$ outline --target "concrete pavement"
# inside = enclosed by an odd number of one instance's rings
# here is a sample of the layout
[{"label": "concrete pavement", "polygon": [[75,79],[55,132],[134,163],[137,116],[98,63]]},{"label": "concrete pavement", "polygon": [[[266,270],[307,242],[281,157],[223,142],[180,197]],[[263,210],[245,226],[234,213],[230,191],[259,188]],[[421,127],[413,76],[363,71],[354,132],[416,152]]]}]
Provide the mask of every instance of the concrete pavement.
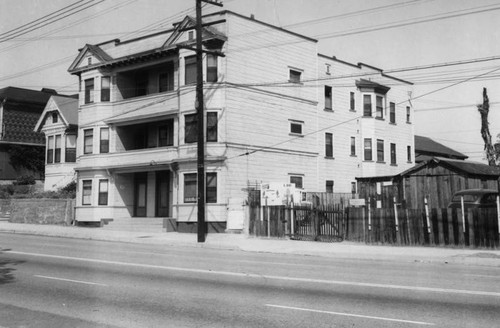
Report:
[{"label": "concrete pavement", "polygon": [[171,246],[197,247],[240,250],[250,252],[267,252],[281,254],[291,254],[330,257],[348,260],[348,259],[383,261],[426,262],[446,264],[451,263],[457,264],[491,266],[500,267],[500,250],[429,247],[386,246],[372,245],[351,242],[329,243],[302,241],[283,239],[272,239],[251,237],[240,234],[208,234],[205,243],[197,243],[197,234],[191,234],[172,232],[147,232],[110,230],[94,227],[84,227],[12,223],[0,220],[0,233],[27,234],[96,240]]}]

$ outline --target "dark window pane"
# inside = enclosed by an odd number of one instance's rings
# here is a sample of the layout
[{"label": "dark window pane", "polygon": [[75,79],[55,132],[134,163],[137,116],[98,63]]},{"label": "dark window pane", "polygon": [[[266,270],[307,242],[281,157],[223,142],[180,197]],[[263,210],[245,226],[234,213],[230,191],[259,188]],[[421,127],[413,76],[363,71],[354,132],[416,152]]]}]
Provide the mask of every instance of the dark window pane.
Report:
[{"label": "dark window pane", "polygon": [[291,133],[298,134],[302,134],[302,124],[298,123],[291,123],[290,125],[290,129]]},{"label": "dark window pane", "polygon": [[395,103],[391,102],[390,105],[390,123],[396,123],[396,114]]},{"label": "dark window pane", "polygon": [[197,201],[197,174],[195,173],[191,173],[189,174],[184,174],[184,203],[196,203]]},{"label": "dark window pane", "polygon": [[371,117],[372,115],[372,110],[371,95],[364,95],[363,100],[363,106],[364,111],[363,112],[363,116]]},{"label": "dark window pane", "polygon": [[218,78],[218,73],[217,56],[208,53],[207,58],[207,82],[217,82]]},{"label": "dark window pane", "polygon": [[290,176],[290,183],[294,183],[296,188],[303,188],[303,177],[299,176]]},{"label": "dark window pane", "polygon": [[99,190],[98,205],[108,205],[108,180],[106,179],[104,180],[99,180]]},{"label": "dark window pane", "polygon": [[104,102],[110,101],[110,77],[108,76],[103,76],[101,79],[101,101]]},{"label": "dark window pane", "polygon": [[332,87],[330,86],[325,86],[325,91],[324,89],[325,95],[325,109],[332,109]]},{"label": "dark window pane", "polygon": [[333,135],[330,133],[325,133],[325,156],[328,157],[333,157]]},{"label": "dark window pane", "polygon": [[364,160],[371,161],[372,159],[372,140],[370,139],[365,139],[364,142]]},{"label": "dark window pane", "polygon": [[85,80],[85,103],[93,103],[94,101],[94,79],[89,79]]},{"label": "dark window pane", "polygon": [[185,84],[189,84],[196,83],[197,77],[197,71],[196,56],[185,57]]},{"label": "dark window pane", "polygon": [[206,173],[206,202],[209,203],[217,203],[217,173]]},{"label": "dark window pane", "polygon": [[158,127],[158,139],[159,147],[170,146],[174,145],[173,144],[173,120],[168,120],[165,125],[162,125]]},{"label": "dark window pane", "polygon": [[217,142],[218,138],[218,114],[215,112],[207,112],[207,135],[206,137],[208,142]]},{"label": "dark window pane", "polygon": [[198,132],[197,123],[197,114],[191,114],[189,115],[185,115],[185,143],[192,143],[197,142],[197,136]]},{"label": "dark window pane", "polygon": [[383,118],[383,97],[379,96],[376,96],[376,111],[377,109],[376,116],[378,118]]},{"label": "dark window pane", "polygon": [[377,140],[377,161],[379,162],[383,162],[384,160],[384,141],[382,140]]},{"label": "dark window pane", "polygon": [[91,129],[86,129],[88,130],[84,130],[84,154],[91,154],[93,151],[93,130]]},{"label": "dark window pane", "polygon": [[299,71],[294,70],[290,70],[289,81],[295,83],[300,83],[301,79],[301,72]]},{"label": "dark window pane", "polygon": [[92,181],[90,180],[83,180],[82,183],[82,205],[89,205],[91,204],[92,188]]},{"label": "dark window pane", "polygon": [[355,110],[355,96],[354,92],[350,92],[350,110]]}]

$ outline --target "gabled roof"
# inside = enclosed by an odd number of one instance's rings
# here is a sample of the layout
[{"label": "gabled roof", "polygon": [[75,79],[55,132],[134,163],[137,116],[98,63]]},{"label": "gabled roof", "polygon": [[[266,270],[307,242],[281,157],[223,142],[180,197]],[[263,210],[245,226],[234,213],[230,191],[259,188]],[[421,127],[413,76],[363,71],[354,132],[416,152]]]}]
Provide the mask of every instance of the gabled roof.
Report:
[{"label": "gabled roof", "polygon": [[40,131],[44,124],[47,114],[55,109],[59,112],[59,116],[67,128],[78,125],[78,96],[68,96],[58,95],[56,96],[52,96],[47,103],[44,110],[40,116],[34,130],[38,132]]},{"label": "gabled roof", "polygon": [[416,161],[419,162],[431,159],[431,158],[436,156],[441,157],[464,160],[469,157],[465,155],[431,139],[427,137],[415,135],[415,145]]},{"label": "gabled roof", "polygon": [[444,167],[448,169],[457,173],[469,176],[491,177],[496,178],[500,178],[500,167],[491,166],[481,163],[461,160],[435,157],[427,161],[421,163],[397,175],[398,176],[403,177],[409,175],[418,171],[430,165],[436,165]]},{"label": "gabled roof", "polygon": [[390,89],[390,87],[374,82],[370,80],[362,79],[356,81],[356,86],[360,89],[373,89],[375,93],[383,94],[385,95]]},{"label": "gabled roof", "polygon": [[5,88],[0,89],[0,100],[10,100],[22,102],[27,102],[32,103],[41,104],[45,105],[48,100],[52,95],[57,94],[56,90],[46,89],[42,89],[42,91],[21,88],[9,86]]}]

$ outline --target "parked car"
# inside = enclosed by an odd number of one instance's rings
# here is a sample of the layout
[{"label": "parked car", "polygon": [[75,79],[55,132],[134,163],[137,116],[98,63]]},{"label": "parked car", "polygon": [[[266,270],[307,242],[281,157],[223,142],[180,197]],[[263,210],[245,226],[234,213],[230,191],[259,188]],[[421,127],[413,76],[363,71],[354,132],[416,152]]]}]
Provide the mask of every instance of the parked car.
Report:
[{"label": "parked car", "polygon": [[472,208],[497,208],[497,201],[498,191],[490,189],[469,189],[459,191],[454,194],[450,203],[449,202],[448,208],[461,208],[461,200],[463,196],[464,207],[465,209]]}]

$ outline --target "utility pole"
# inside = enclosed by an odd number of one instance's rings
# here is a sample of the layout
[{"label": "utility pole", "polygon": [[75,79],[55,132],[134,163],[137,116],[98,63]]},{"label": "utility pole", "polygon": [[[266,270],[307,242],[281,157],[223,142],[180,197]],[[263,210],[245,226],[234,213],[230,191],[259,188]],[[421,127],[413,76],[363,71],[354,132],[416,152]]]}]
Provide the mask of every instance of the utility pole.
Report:
[{"label": "utility pole", "polygon": [[496,158],[495,149],[492,144],[491,135],[489,129],[488,115],[489,113],[489,99],[487,93],[487,89],[483,87],[483,103],[477,106],[479,112],[481,116],[481,133],[484,143],[484,148],[488,162],[488,165],[492,166],[496,166]]},{"label": "utility pole", "polygon": [[205,217],[205,166],[204,119],[204,105],[203,82],[203,52],[202,36],[203,32],[202,15],[202,2],[208,3],[213,5],[222,6],[222,4],[215,1],[207,0],[196,0],[196,51],[197,73],[196,96],[197,124],[198,133],[197,140],[197,190],[198,194],[197,205],[197,239],[198,243],[202,243],[206,241],[207,227]]}]

